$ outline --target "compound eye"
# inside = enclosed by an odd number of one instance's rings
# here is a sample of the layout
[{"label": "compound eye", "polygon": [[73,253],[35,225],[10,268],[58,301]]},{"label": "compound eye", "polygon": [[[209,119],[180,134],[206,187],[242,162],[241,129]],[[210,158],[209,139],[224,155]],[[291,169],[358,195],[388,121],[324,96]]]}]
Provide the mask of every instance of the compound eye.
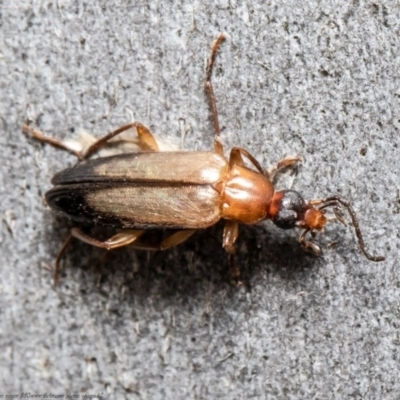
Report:
[{"label": "compound eye", "polygon": [[272,220],[279,228],[284,229],[291,229],[296,227],[296,223],[304,218],[304,214],[305,208],[305,201],[298,192],[289,190],[279,192],[279,200],[277,204],[277,211]]},{"label": "compound eye", "polygon": [[273,220],[274,224],[278,226],[279,228],[284,229],[290,229],[295,228],[297,220],[298,220],[298,214],[296,211],[292,210],[280,210],[276,215]]}]

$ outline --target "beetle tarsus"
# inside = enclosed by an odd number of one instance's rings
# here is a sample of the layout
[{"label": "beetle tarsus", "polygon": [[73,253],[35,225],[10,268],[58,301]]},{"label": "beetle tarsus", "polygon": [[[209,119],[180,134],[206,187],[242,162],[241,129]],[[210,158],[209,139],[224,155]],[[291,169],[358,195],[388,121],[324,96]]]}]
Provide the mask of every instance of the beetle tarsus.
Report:
[{"label": "beetle tarsus", "polygon": [[302,158],[298,156],[297,157],[293,156],[289,156],[282,159],[274,166],[268,169],[267,173],[270,180],[274,183],[276,182],[278,175],[279,175],[289,169],[295,169],[302,160]]},{"label": "beetle tarsus", "polygon": [[234,286],[237,287],[241,286],[243,283],[240,279],[241,273],[239,267],[238,268],[235,262],[235,257],[233,253],[231,254],[229,254],[229,263],[230,267],[231,281]]},{"label": "beetle tarsus", "polygon": [[41,132],[38,130],[31,128],[26,122],[24,125],[23,123],[22,131],[27,134],[34,139],[38,141],[52,145],[52,146],[63,150],[73,154],[74,155],[79,159],[80,159],[80,152],[77,151],[73,149],[63,142],[53,138],[45,135]]},{"label": "beetle tarsus", "polygon": [[302,248],[306,251],[314,255],[315,256],[319,257],[322,253],[320,246],[318,245],[314,242],[306,240],[306,236],[309,232],[312,236],[314,232],[311,231],[306,229],[300,236],[299,238],[299,242]]}]

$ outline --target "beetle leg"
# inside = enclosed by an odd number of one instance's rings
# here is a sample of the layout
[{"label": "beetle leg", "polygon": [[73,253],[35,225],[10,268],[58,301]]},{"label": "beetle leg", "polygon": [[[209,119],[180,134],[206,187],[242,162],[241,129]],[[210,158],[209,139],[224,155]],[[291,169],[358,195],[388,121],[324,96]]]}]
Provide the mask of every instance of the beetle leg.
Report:
[{"label": "beetle leg", "polygon": [[123,132],[132,128],[136,128],[139,140],[139,146],[141,150],[152,151],[158,151],[159,149],[156,141],[153,135],[150,130],[140,123],[135,122],[123,126],[107,134],[88,147],[87,149],[80,153],[78,157],[81,159],[86,159],[104,145],[110,140],[119,134]]},{"label": "beetle leg", "polygon": [[267,171],[265,171],[258,161],[246,150],[242,148],[238,147],[233,147],[230,154],[229,162],[230,168],[234,165],[245,166],[242,156],[245,156],[261,174],[268,176],[271,182],[274,182],[277,174],[282,172],[288,168],[293,168],[296,164],[298,162],[302,160],[301,157],[287,157],[279,161],[275,166],[271,168]]},{"label": "beetle leg", "polygon": [[182,243],[185,241],[197,231],[193,229],[190,230],[183,230],[176,232],[162,241],[160,245],[160,250],[164,250],[173,247]]},{"label": "beetle leg", "polygon": [[180,230],[176,232],[162,240],[160,244],[133,243],[132,247],[139,250],[158,251],[165,250],[178,245],[185,241],[197,231],[193,229],[188,229],[186,230]]},{"label": "beetle leg", "polygon": [[24,133],[28,134],[33,138],[38,141],[42,142],[47,143],[53,146],[69,152],[73,154],[79,158],[79,152],[70,147],[66,144],[63,142],[58,140],[51,137],[46,136],[41,132],[38,130],[32,128],[26,124],[24,124],[22,130]]},{"label": "beetle leg", "polygon": [[265,170],[262,167],[254,157],[246,150],[242,148],[238,147],[233,147],[231,150],[230,154],[229,163],[230,167],[233,167],[234,165],[245,166],[242,156],[245,156],[261,174],[266,174]]},{"label": "beetle leg", "polygon": [[60,261],[71,241],[73,237],[74,237],[86,243],[91,245],[109,250],[128,245],[137,239],[141,235],[145,232],[141,230],[125,230],[115,235],[109,239],[103,242],[97,240],[88,236],[81,231],[77,228],[72,228],[71,233],[64,243],[59,252],[56,258],[54,272],[53,276],[54,284],[56,285],[58,281],[59,274],[60,268]]},{"label": "beetle leg", "polygon": [[235,256],[234,254],[230,254],[228,255],[229,259],[229,264],[230,268],[231,280],[232,284],[237,287],[241,286],[243,283],[240,279],[241,273],[239,267],[236,265],[235,260]]},{"label": "beetle leg", "polygon": [[211,46],[211,53],[209,61],[206,70],[206,78],[204,86],[205,90],[207,96],[212,117],[215,134],[214,141],[214,151],[219,154],[223,156],[223,146],[219,139],[220,131],[221,131],[219,123],[218,114],[215,96],[211,80],[213,68],[218,50],[222,42],[226,39],[225,34],[221,33],[216,40],[214,40]]},{"label": "beetle leg", "polygon": [[137,230],[125,229],[103,242],[90,237],[77,228],[73,228],[71,231],[71,236],[76,238],[86,243],[96,247],[103,248],[108,250],[112,250],[121,247],[126,246],[132,243],[139,237],[144,233],[144,230]]},{"label": "beetle leg", "polygon": [[159,151],[158,146],[156,141],[150,130],[141,124],[136,122],[134,122],[123,126],[107,134],[88,147],[88,148],[82,151],[77,151],[67,144],[51,137],[46,136],[41,132],[30,127],[26,124],[23,125],[23,132],[27,133],[36,140],[50,144],[55,147],[60,148],[73,154],[80,160],[86,159],[110,140],[119,134],[132,128],[136,128],[139,140],[139,146],[141,150],[152,151]]},{"label": "beetle leg", "polygon": [[[105,248],[106,250],[110,250],[129,245],[133,242],[145,232],[142,230],[124,230],[120,232],[103,242],[102,242],[90,237],[77,228],[72,228],[71,233],[59,252],[56,259],[56,263],[54,275],[54,284],[57,284],[60,267],[59,268],[61,258],[72,239],[74,237],[86,243],[96,247]],[[107,256],[108,252],[107,252],[102,256],[103,261]]]},{"label": "beetle leg", "polygon": [[235,221],[227,221],[224,228],[223,235],[223,247],[229,255],[229,260],[230,270],[232,281],[235,286],[238,286],[242,284],[240,280],[240,269],[236,266],[234,257],[235,249],[235,243],[237,239],[239,232],[239,224]]},{"label": "beetle leg", "polygon": [[235,147],[231,149],[229,160],[229,165],[231,168],[235,165],[243,166],[245,165],[240,151],[241,149],[237,147]]},{"label": "beetle leg", "polygon": [[57,255],[55,263],[55,266],[53,274],[53,282],[55,286],[57,285],[59,277],[60,265],[60,261],[65,252],[69,245],[73,237],[71,234],[70,234],[63,244]]},{"label": "beetle leg", "polygon": [[229,253],[234,253],[235,249],[234,245],[237,239],[239,232],[239,224],[235,221],[226,221],[226,222],[223,233],[223,248]]},{"label": "beetle leg", "polygon": [[289,156],[281,160],[275,165],[273,167],[269,168],[267,174],[271,182],[275,183],[277,175],[283,172],[287,169],[296,167],[297,163],[303,160],[302,159],[301,157],[293,157]]},{"label": "beetle leg", "polygon": [[138,243],[139,244],[133,243],[146,231],[142,230],[136,230],[126,229],[116,234],[110,238],[102,242],[87,235],[77,228],[72,228],[71,233],[66,240],[60,250],[56,258],[55,264],[55,268],[53,276],[54,284],[57,285],[60,268],[60,261],[70,243],[73,238],[77,238],[83,242],[99,248],[103,248],[107,250],[111,250],[129,245],[137,249],[152,251],[164,250],[180,244],[186,240],[196,232],[196,230],[182,230],[178,231],[166,238],[158,245],[149,245]]},{"label": "beetle leg", "polygon": [[316,243],[306,240],[306,235],[311,231],[307,229],[300,235],[299,240],[299,242],[302,248],[315,256],[320,256],[322,252],[321,253],[321,249]]}]

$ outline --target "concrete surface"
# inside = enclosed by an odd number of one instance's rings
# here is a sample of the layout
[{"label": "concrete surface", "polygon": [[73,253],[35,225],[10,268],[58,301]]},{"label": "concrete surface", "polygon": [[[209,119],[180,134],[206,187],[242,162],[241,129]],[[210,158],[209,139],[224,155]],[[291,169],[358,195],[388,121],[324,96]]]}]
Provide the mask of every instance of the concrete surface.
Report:
[{"label": "concrete surface", "polygon": [[[399,197],[400,7],[395,1],[215,1],[212,6],[200,1],[100,2],[4,0],[0,5],[0,105],[1,195],[0,394],[97,394],[105,398],[170,399],[345,399],[400,399],[400,362]],[[318,239],[325,252],[318,260],[302,251],[297,242],[298,232],[281,231],[269,223],[241,228],[237,259],[247,283],[238,289],[230,286],[227,259],[221,247],[221,225],[195,235],[190,241],[168,252],[152,254],[121,249],[99,264],[100,251],[75,241],[66,257],[60,285],[54,289],[49,270],[71,224],[53,215],[42,199],[54,173],[74,163],[74,157],[30,140],[20,132],[23,121],[28,117],[45,133],[65,139],[81,128],[99,135],[135,119],[149,126],[155,134],[179,144],[185,131],[184,149],[211,149],[212,128],[203,91],[204,69],[211,42],[221,30],[229,36],[218,57],[214,81],[226,149],[241,145],[267,166],[286,155],[301,155],[304,160],[296,175],[285,175],[279,187],[292,187],[311,199],[339,193],[354,203],[369,251],[387,256],[385,263],[371,263],[360,253],[351,228],[332,223]]]}]

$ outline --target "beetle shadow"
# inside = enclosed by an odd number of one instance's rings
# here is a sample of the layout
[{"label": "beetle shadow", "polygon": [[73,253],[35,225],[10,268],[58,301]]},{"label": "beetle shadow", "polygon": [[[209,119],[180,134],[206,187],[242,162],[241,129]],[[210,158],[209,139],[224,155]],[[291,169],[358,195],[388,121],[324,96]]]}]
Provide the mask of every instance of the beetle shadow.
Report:
[{"label": "beetle shadow", "polygon": [[248,273],[248,280],[254,285],[260,275],[270,274],[280,279],[285,282],[291,282],[305,279],[314,273],[316,267],[322,264],[322,259],[307,252],[301,247],[297,239],[298,232],[289,231],[285,232],[268,223],[258,225],[247,226],[242,229],[239,245],[245,251],[239,251],[237,255],[237,264],[246,266],[242,270],[243,277]]},{"label": "beetle shadow", "polygon": [[[232,285],[228,258],[222,246],[222,238],[223,224],[218,224],[208,229],[199,231],[183,244],[169,250],[156,252],[140,251],[127,247],[110,252],[95,248],[78,240],[73,240],[62,260],[59,285],[68,285],[68,280],[78,279],[81,290],[87,292],[95,290],[105,294],[110,286],[124,287],[125,296],[133,295],[140,298],[159,297],[167,299],[202,297],[206,287],[212,287],[216,290],[236,293],[237,288]],[[241,272],[241,279],[247,291],[262,281],[265,274],[274,274],[284,281],[304,279],[319,260],[304,251],[293,236],[265,225],[241,226],[235,261]],[[69,231],[74,225],[63,217],[57,215],[48,226],[45,233],[49,249],[49,254],[56,254],[58,250],[53,243],[62,244],[69,235]],[[101,239],[111,236],[114,230],[96,228],[91,230],[94,237]]]}]

